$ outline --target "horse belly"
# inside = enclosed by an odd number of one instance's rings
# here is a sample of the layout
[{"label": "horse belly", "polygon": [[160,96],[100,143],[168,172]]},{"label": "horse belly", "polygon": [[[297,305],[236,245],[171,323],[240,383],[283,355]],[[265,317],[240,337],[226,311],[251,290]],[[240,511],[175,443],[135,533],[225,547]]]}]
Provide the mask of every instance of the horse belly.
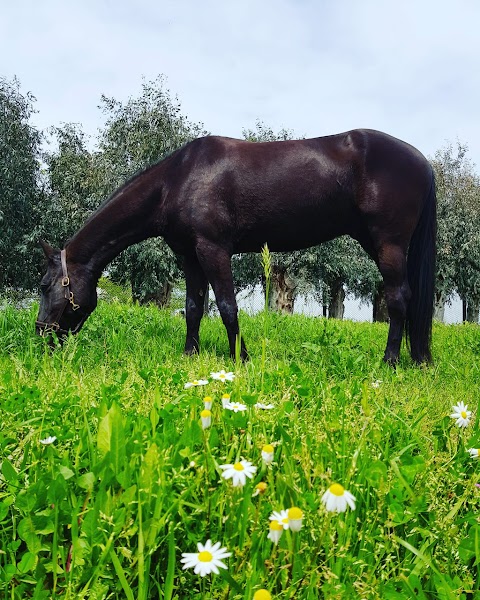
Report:
[{"label": "horse belly", "polygon": [[256,211],[240,233],[236,251],[240,252],[259,251],[266,242],[271,251],[291,251],[314,246],[349,232],[352,218],[352,208],[342,204],[342,202],[330,202],[326,205],[321,204],[315,208],[310,204],[306,206],[297,203],[292,210],[269,211],[267,218]]}]

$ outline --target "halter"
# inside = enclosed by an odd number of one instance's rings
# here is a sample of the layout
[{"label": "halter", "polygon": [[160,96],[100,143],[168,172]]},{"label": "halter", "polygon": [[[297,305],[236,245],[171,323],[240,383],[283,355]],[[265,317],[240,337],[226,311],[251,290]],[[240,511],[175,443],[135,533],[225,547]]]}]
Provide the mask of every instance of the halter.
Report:
[{"label": "halter", "polygon": [[[65,300],[53,322],[49,323],[36,320],[35,324],[40,330],[40,335],[45,336],[53,332],[60,336],[65,337],[67,336],[69,331],[60,327],[59,322],[63,315],[65,310],[70,303],[74,312],[80,309],[80,305],[75,303],[74,299],[74,295],[70,288],[70,281],[67,268],[66,259],[66,249],[61,249],[61,257],[62,275],[61,284],[64,289],[64,300]],[[88,316],[88,314],[85,314],[75,328],[71,330],[71,334],[76,334],[83,324]]]}]

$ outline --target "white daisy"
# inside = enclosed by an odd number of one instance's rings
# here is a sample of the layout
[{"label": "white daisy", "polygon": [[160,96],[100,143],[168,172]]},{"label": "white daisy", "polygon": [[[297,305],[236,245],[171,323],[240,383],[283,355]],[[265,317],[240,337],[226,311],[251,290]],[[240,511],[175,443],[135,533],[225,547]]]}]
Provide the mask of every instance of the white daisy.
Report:
[{"label": "white daisy", "polygon": [[480,450],[475,448],[469,448],[468,451],[471,457],[475,459],[479,459],[480,457],[479,452],[480,454]]},{"label": "white daisy", "polygon": [[231,398],[230,394],[223,394],[221,399],[222,405],[223,408],[225,409],[227,405],[231,404],[230,403],[230,398]]},{"label": "white daisy", "polygon": [[205,380],[201,379],[199,380],[194,380],[191,382],[189,382],[185,383],[184,388],[185,389],[187,389],[193,387],[206,385],[209,383],[208,380]]},{"label": "white daisy", "polygon": [[232,373],[234,372],[226,372],[222,370],[218,372],[211,372],[211,375],[212,379],[222,381],[222,382],[229,381],[233,381],[235,377],[236,376]]},{"label": "white daisy", "polygon": [[289,522],[288,511],[286,510],[282,510],[278,511],[274,511],[269,518],[271,521],[275,521],[279,523],[283,528],[284,529],[289,529]]},{"label": "white daisy", "polygon": [[263,410],[270,410],[274,408],[275,406],[272,404],[266,404],[258,402],[258,403],[255,404],[254,407]]},{"label": "white daisy", "polygon": [[247,406],[244,404],[236,402],[230,403],[230,402],[226,404],[225,404],[224,408],[228,410],[230,410],[236,413],[239,412],[243,412],[247,410]]},{"label": "white daisy", "polygon": [[263,462],[267,465],[271,464],[273,460],[274,456],[274,448],[271,444],[267,444],[263,446],[261,454]]},{"label": "white daisy", "polygon": [[44,445],[49,445],[53,443],[57,440],[57,437],[55,436],[50,436],[42,440],[39,440],[40,443]]},{"label": "white daisy", "polygon": [[204,406],[206,410],[211,410],[213,399],[212,401],[212,397],[208,396],[207,396],[203,398],[204,404]]},{"label": "white daisy", "polygon": [[202,424],[202,428],[205,429],[211,426],[211,416],[212,414],[210,410],[206,409],[205,409],[200,413]]},{"label": "white daisy", "polygon": [[226,479],[232,479],[232,483],[233,487],[242,487],[245,485],[247,478],[251,479],[254,475],[257,469],[251,462],[242,459],[241,461],[233,464],[220,465],[220,469],[223,469],[222,477]]},{"label": "white daisy", "polygon": [[340,513],[346,511],[347,505],[353,510],[355,510],[355,497],[341,485],[337,483],[333,483],[324,494],[321,499],[325,506],[327,511]]},{"label": "white daisy", "polygon": [[374,388],[379,388],[380,386],[383,382],[382,380],[376,380],[370,385]]},{"label": "white daisy", "polygon": [[255,486],[255,490],[253,494],[251,495],[254,497],[265,493],[268,486],[266,482],[261,481]]},{"label": "white daisy", "polygon": [[468,410],[468,407],[463,402],[459,402],[457,405],[453,406],[453,412],[450,416],[451,418],[456,419],[456,426],[464,428],[468,426],[470,422],[472,412]]},{"label": "white daisy", "polygon": [[221,548],[220,541],[213,545],[209,538],[205,545],[197,543],[198,553],[182,553],[182,557],[183,569],[194,568],[194,572],[202,577],[213,572],[218,575],[219,571],[219,567],[227,570],[227,567],[221,559],[231,556],[231,553],[226,551],[226,548]]},{"label": "white daisy", "polygon": [[302,526],[303,516],[303,511],[297,507],[293,507],[288,510],[287,514],[289,521],[289,527],[292,532],[299,532]]},{"label": "white daisy", "polygon": [[277,521],[270,521],[269,528],[269,534],[268,532],[267,538],[273,542],[274,544],[278,544],[279,541],[283,533],[283,526]]}]

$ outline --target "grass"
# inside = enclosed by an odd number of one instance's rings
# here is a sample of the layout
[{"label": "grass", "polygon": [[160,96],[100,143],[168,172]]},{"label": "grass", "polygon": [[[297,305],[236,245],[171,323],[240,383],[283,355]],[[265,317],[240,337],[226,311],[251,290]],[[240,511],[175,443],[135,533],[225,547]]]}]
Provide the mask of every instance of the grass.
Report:
[{"label": "grass", "polygon": [[[101,303],[80,334],[52,353],[33,333],[36,310],[0,310],[0,398],[2,414],[0,437],[0,598],[129,599],[252,598],[256,589],[267,588],[274,598],[465,599],[480,597],[477,568],[480,552],[478,464],[466,450],[480,446],[478,422],[480,331],[477,325],[434,326],[434,367],[413,367],[405,349],[396,371],[381,363],[387,330],[384,325],[344,322],[299,316],[241,315],[241,325],[252,360],[240,365],[229,360],[226,335],[219,318],[204,319],[201,332],[202,348],[199,357],[183,357],[185,320],[152,307]],[[181,568],[180,557],[210,539],[231,551],[227,570],[203,578]],[[300,533],[284,532],[277,546],[267,538],[270,513],[298,505],[305,515]],[[339,482],[356,497],[356,509],[339,514],[327,513],[320,497],[333,482]],[[246,459],[258,467],[255,477],[241,489],[222,479],[219,465]],[[474,413],[470,427],[460,431],[449,416],[456,402],[464,401]],[[203,431],[199,415],[205,394],[213,397],[212,426]],[[249,408],[243,414],[222,410],[220,398],[225,391]],[[237,375],[232,383],[213,382],[209,372],[224,369]],[[261,466],[262,445],[275,445],[274,463],[269,467]],[[211,381],[207,386],[184,389],[185,382],[205,377]],[[265,494],[252,495],[259,481],[267,483]],[[273,410],[256,410],[257,401],[276,405]],[[39,442],[48,436],[57,436],[50,446]]]}]

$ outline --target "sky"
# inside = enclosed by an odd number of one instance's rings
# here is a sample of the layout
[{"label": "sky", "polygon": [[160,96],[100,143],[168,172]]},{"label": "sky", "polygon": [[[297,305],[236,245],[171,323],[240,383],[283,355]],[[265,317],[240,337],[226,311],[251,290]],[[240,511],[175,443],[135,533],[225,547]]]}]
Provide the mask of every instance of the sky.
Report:
[{"label": "sky", "polygon": [[389,0],[124,0],[23,0],[3,3],[0,18],[0,76],[19,79],[22,91],[36,96],[34,124],[43,129],[66,122],[81,123],[85,132],[93,136],[104,121],[99,107],[101,94],[124,101],[141,93],[142,77],[149,81],[164,74],[168,90],[180,100],[183,114],[192,122],[201,122],[211,134],[242,137],[242,129],[254,129],[257,118],[276,131],[286,127],[301,137],[317,137],[360,127],[379,129],[411,143],[429,157],[450,142],[468,144],[470,159],[480,168],[480,2],[476,0],[407,0],[393,2]]}]

